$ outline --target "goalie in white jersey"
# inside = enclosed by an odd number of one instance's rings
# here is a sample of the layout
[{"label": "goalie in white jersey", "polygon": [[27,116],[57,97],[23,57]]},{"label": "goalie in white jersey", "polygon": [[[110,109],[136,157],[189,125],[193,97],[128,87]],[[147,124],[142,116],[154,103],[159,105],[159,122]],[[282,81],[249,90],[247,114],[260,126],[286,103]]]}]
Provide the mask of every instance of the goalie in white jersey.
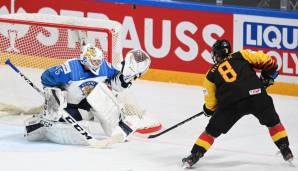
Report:
[{"label": "goalie in white jersey", "polygon": [[88,122],[84,122],[79,109],[87,111],[101,126],[104,132],[108,136],[112,136],[116,134],[121,134],[123,142],[129,134],[135,130],[123,122],[125,119],[123,115],[122,105],[117,103],[114,95],[110,89],[119,92],[131,86],[133,81],[142,76],[148,70],[151,61],[149,56],[143,50],[133,50],[128,52],[123,62],[121,71],[114,68],[104,57],[103,52],[91,44],[87,44],[83,48],[79,59],[72,59],[65,62],[64,64],[49,68],[42,74],[41,78],[45,94],[45,102],[42,114],[32,117],[26,121],[26,131],[25,136],[29,140],[35,141],[38,140],[47,140],[58,143],[65,144],[87,144],[80,134],[74,130],[72,126],[64,122],[60,111],[64,110],[72,116],[76,120],[80,122],[83,127],[91,132]]}]

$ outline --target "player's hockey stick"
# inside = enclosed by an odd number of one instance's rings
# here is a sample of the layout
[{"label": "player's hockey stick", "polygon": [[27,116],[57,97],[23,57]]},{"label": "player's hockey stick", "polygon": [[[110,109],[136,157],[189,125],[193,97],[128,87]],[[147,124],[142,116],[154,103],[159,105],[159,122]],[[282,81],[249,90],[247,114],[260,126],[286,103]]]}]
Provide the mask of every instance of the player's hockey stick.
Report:
[{"label": "player's hockey stick", "polygon": [[178,123],[169,128],[166,129],[156,134],[149,135],[148,138],[155,138],[166,133],[171,130],[176,128],[193,119],[205,113],[202,111],[198,113]]},{"label": "player's hockey stick", "polygon": [[180,122],[172,126],[171,127],[164,130],[156,134],[152,134],[148,136],[144,135],[138,135],[138,136],[147,138],[149,139],[159,137],[159,136],[164,134],[171,130],[176,128],[193,119],[203,114],[205,112],[201,111],[203,112],[200,112]]},{"label": "player's hockey stick", "polygon": [[[98,140],[96,139],[86,130],[70,115],[64,110],[62,110],[62,117],[65,121],[67,123],[72,125],[75,130],[79,132],[86,141],[91,147],[99,148],[103,148],[111,144],[115,143],[119,141],[120,137],[113,137],[102,140]],[[9,59],[8,58],[5,62],[5,64],[7,64],[9,66],[24,79],[27,83],[44,97],[44,92],[34,85],[34,83],[21,72],[16,66],[11,63]]]}]

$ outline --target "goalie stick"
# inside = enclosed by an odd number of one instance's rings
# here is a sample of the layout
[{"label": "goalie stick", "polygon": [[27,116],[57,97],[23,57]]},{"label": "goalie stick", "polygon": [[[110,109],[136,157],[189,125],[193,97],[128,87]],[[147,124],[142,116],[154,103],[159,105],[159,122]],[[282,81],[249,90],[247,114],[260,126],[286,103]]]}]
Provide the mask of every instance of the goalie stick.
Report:
[{"label": "goalie stick", "polygon": [[162,135],[172,130],[173,129],[174,129],[193,119],[203,114],[204,114],[203,110],[202,112],[200,112],[180,122],[172,126],[171,127],[164,130],[156,134],[147,135],[143,135],[139,134],[137,136],[146,138],[150,139],[158,137],[161,135]]},{"label": "goalie stick", "polygon": [[[103,148],[111,144],[118,142],[120,139],[121,138],[117,136],[113,136],[109,138],[103,140],[99,140],[95,138],[86,130],[70,115],[64,110],[62,110],[62,117],[65,121],[67,123],[73,126],[74,129],[80,133],[85,140],[91,147],[98,148]],[[11,63],[9,59],[8,58],[5,62],[5,64],[7,64],[9,66],[17,73],[33,88],[41,95],[44,97],[44,92],[34,85],[34,83],[21,72],[15,65]]]}]

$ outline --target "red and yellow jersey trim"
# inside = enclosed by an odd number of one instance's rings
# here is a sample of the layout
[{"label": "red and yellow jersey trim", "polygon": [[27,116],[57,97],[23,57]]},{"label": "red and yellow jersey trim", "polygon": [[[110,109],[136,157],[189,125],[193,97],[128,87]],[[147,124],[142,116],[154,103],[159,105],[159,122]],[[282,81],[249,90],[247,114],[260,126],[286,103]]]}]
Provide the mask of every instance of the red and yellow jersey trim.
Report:
[{"label": "red and yellow jersey trim", "polygon": [[273,140],[275,142],[282,138],[287,137],[287,133],[285,129],[282,124],[277,124],[277,125],[269,129],[269,130],[271,137]]},{"label": "red and yellow jersey trim", "polygon": [[240,50],[240,52],[244,59],[246,60],[257,69],[267,70],[271,70],[271,69],[275,70],[277,69],[277,65],[275,61],[268,55],[260,51],[254,52],[255,51],[245,50]]},{"label": "red and yellow jersey trim", "polygon": [[214,137],[211,136],[204,132],[199,136],[199,137],[195,143],[197,145],[203,147],[206,151],[210,148],[214,141]]}]

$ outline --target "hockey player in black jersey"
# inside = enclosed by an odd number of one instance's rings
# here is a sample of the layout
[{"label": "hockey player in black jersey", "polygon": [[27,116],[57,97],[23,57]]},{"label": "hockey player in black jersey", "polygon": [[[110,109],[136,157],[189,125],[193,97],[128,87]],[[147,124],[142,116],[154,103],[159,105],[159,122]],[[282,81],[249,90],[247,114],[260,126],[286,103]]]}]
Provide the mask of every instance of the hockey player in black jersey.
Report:
[{"label": "hockey player in black jersey", "polygon": [[[196,163],[207,151],[211,146],[216,138],[223,134],[227,133],[234,124],[244,115],[251,114],[255,116],[259,120],[260,124],[265,125],[268,129],[273,141],[280,151],[285,161],[289,161],[293,160],[293,155],[289,147],[289,143],[287,133],[280,120],[278,114],[277,114],[271,97],[267,94],[266,89],[269,86],[273,84],[274,80],[278,75],[276,62],[269,56],[261,52],[252,52],[248,50],[241,50],[232,54],[230,44],[227,40],[217,40],[212,48],[212,57],[215,64],[211,68],[206,75],[203,85],[204,89],[204,93],[205,103],[203,107],[204,114],[211,117],[205,130],[198,138],[192,148],[190,155],[182,159],[184,167],[190,167]],[[257,75],[255,69],[261,70],[261,74],[260,79]]]}]

